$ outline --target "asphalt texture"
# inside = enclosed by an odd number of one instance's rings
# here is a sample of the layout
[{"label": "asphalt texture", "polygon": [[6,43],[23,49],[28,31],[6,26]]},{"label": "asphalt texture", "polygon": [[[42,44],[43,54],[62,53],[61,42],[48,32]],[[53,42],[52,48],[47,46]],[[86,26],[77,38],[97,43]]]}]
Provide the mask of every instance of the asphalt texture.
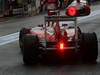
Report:
[{"label": "asphalt texture", "polygon": [[6,21],[0,23],[0,33],[1,31],[0,36],[2,36],[14,33],[20,31],[21,28],[26,27],[33,27],[39,24],[43,24],[44,23],[43,19],[45,18],[43,16],[45,15],[36,15],[38,16],[29,17],[19,18],[21,17],[17,18],[10,18],[10,20],[6,20]]},{"label": "asphalt texture", "polygon": [[[83,32],[96,32],[98,39],[98,44],[99,48],[98,49],[99,51],[98,56],[97,63],[96,65],[82,64],[81,63],[77,64],[69,65],[71,64],[63,64],[55,65],[43,64],[39,64],[31,67],[25,66],[23,65],[22,56],[20,50],[18,41],[13,42],[5,45],[0,46],[0,75],[100,75],[100,15],[96,15],[96,16],[89,18],[90,19],[81,20],[78,24]],[[28,18],[20,19],[11,20],[3,23],[0,23],[0,36],[6,35],[11,33],[19,31],[21,27],[34,27],[35,25],[43,23],[43,16],[45,15],[39,15],[37,16]],[[95,5],[93,10],[97,10],[99,9],[98,6]]]}]

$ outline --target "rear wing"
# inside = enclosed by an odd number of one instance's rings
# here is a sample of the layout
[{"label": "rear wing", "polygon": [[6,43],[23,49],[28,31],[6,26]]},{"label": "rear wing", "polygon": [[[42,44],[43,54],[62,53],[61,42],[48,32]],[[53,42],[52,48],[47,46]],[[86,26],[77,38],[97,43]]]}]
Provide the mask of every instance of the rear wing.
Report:
[{"label": "rear wing", "polygon": [[45,22],[52,21],[76,21],[76,17],[72,17],[64,16],[45,16]]}]

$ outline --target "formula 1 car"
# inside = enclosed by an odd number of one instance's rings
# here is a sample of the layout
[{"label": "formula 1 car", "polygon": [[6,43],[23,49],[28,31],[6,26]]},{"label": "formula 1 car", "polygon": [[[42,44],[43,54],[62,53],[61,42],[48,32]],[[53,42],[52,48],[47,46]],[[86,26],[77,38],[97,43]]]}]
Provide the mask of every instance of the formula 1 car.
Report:
[{"label": "formula 1 car", "polygon": [[[45,24],[43,25],[38,25],[37,27],[31,28],[22,28],[20,31],[19,38],[19,42],[21,50],[23,56],[23,60],[24,64],[34,64],[40,61],[44,61],[45,60],[41,60],[45,58],[46,61],[52,60],[50,62],[57,60],[55,61],[60,62],[66,62],[70,60],[74,60],[74,62],[75,62],[77,58],[81,60],[83,61],[81,62],[95,63],[97,59],[98,53],[98,44],[97,37],[95,32],[91,33],[83,33],[79,27],[77,25],[77,16],[84,16],[89,15],[90,11],[89,10],[87,6],[84,6],[84,8],[78,4],[79,5],[81,9],[79,10],[79,8],[77,9],[72,6],[73,7],[68,7],[66,13],[69,15],[67,16],[56,15],[54,14],[58,12],[56,11],[52,11],[50,12],[51,16],[46,16],[44,17],[45,21]],[[68,21],[72,21],[75,23],[70,25],[66,23]],[[64,23],[60,23],[63,21],[65,21]],[[88,9],[88,11],[86,10]],[[78,9],[79,11],[77,11]]]}]

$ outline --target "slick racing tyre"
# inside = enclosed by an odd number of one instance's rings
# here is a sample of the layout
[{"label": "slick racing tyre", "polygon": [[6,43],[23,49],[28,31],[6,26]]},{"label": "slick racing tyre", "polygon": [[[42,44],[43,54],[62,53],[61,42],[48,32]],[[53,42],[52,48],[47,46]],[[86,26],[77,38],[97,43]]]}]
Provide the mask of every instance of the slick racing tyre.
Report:
[{"label": "slick racing tyre", "polygon": [[23,43],[23,61],[25,65],[29,65],[36,64],[39,60],[39,41],[38,37],[32,34],[28,34],[24,35],[22,39]]},{"label": "slick racing tyre", "polygon": [[30,30],[32,29],[28,28],[23,28],[20,30],[19,37],[19,44],[21,51],[22,55],[23,53],[23,49],[22,38],[24,35],[30,33]]},{"label": "slick racing tyre", "polygon": [[82,37],[81,46],[81,51],[82,59],[84,63],[92,63],[92,64],[96,63],[96,62],[98,55],[98,46],[97,37],[95,33],[82,33]]}]

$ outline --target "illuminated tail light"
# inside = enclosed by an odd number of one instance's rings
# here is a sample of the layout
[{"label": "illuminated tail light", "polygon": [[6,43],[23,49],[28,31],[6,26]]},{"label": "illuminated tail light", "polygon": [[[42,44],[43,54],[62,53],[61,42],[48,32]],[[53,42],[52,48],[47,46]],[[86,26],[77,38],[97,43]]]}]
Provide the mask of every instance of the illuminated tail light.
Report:
[{"label": "illuminated tail light", "polygon": [[66,10],[66,14],[69,16],[76,16],[77,15],[77,11],[76,8],[72,7],[71,7]]},{"label": "illuminated tail light", "polygon": [[61,51],[62,50],[64,49],[64,43],[60,43],[59,47]]},{"label": "illuminated tail light", "polygon": [[86,4],[82,3],[75,3],[77,4],[72,4],[66,8],[66,15],[74,17],[85,16],[89,15],[91,11],[90,6]]}]

